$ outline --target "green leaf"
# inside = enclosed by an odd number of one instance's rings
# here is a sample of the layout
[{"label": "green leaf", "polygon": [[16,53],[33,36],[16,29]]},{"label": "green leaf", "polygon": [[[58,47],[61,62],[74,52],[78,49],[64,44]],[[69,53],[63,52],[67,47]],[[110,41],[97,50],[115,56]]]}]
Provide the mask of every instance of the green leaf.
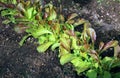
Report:
[{"label": "green leaf", "polygon": [[62,66],[63,65],[69,62],[74,59],[74,55],[69,53],[64,55],[63,54],[60,58],[60,62]]},{"label": "green leaf", "polygon": [[52,4],[49,4],[49,15],[48,20],[52,20],[56,19],[57,15],[56,10],[55,12],[54,8]]},{"label": "green leaf", "polygon": [[25,13],[25,14],[29,20],[30,19],[33,17],[34,8],[32,6],[30,9],[29,7]]},{"label": "green leaf", "polygon": [[79,74],[85,71],[91,67],[91,63],[86,61],[83,61],[80,57],[76,57],[76,58],[71,61],[71,62],[74,66],[77,72],[77,74]]},{"label": "green leaf", "polygon": [[36,30],[32,32],[31,32],[34,37],[36,38],[44,34],[51,34],[53,33],[46,29],[39,29],[37,30]]},{"label": "green leaf", "polygon": [[82,46],[78,46],[77,43],[77,39],[75,37],[71,37],[72,42],[72,46],[71,44],[72,49],[80,49],[81,47]]},{"label": "green leaf", "polygon": [[[88,78],[97,78],[97,72],[95,70],[91,69],[89,70],[88,70],[86,74]],[[106,76],[106,78],[107,78],[107,77]]]},{"label": "green leaf", "polygon": [[49,41],[51,41],[55,42],[55,40],[56,40],[54,35],[52,34],[50,34],[49,37]]},{"label": "green leaf", "polygon": [[112,63],[112,68],[116,67],[120,67],[120,59],[118,58],[114,58],[114,61]]},{"label": "green leaf", "polygon": [[40,36],[38,39],[39,44],[43,44],[47,39],[47,37],[43,35],[44,36]]},{"label": "green leaf", "polygon": [[44,43],[38,46],[37,49],[38,52],[41,53],[45,52],[53,43],[54,42],[47,42],[45,43]]},{"label": "green leaf", "polygon": [[104,71],[104,73],[103,78],[111,78],[111,76],[110,72],[106,71]]},{"label": "green leaf", "polygon": [[112,74],[112,78],[120,78],[120,72]]},{"label": "green leaf", "polygon": [[55,49],[56,48],[60,46],[60,43],[54,43],[51,48],[53,52]]},{"label": "green leaf", "polygon": [[30,36],[31,36],[31,34],[27,34],[29,35],[24,36],[20,42],[19,43],[20,46],[22,46],[26,39]]}]

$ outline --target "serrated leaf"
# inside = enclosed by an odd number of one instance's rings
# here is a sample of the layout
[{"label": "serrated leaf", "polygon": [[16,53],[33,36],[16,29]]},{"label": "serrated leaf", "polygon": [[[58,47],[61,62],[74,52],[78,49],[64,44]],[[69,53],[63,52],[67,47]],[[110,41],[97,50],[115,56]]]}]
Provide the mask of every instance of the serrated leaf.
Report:
[{"label": "serrated leaf", "polygon": [[80,73],[85,71],[91,67],[91,63],[89,62],[84,61],[78,57],[74,59],[70,62],[75,66],[75,68],[77,72],[77,74],[81,74]]},{"label": "serrated leaf", "polygon": [[74,59],[74,55],[69,53],[64,55],[63,54],[60,58],[60,62],[62,66],[63,65],[69,62]]},{"label": "serrated leaf", "polygon": [[37,49],[38,52],[41,53],[45,52],[53,43],[54,42],[47,42],[45,43],[44,43],[38,46]]}]

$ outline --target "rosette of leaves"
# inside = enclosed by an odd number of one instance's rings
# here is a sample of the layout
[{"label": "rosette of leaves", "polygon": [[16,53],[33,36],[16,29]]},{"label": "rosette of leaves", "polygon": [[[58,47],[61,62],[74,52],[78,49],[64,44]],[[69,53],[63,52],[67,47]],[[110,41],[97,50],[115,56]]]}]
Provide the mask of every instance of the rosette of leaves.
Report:
[{"label": "rosette of leaves", "polygon": [[[84,29],[82,33],[77,32],[73,32],[69,31],[69,33],[66,37],[66,34],[64,40],[61,41],[62,45],[61,43],[60,48],[61,54],[59,55],[61,55],[60,59],[60,63],[63,65],[70,62],[71,63],[72,63],[74,67],[78,74],[85,74],[87,77],[92,78],[99,78],[97,77],[103,78],[107,78],[105,77],[112,78],[114,76],[118,77],[118,75],[113,74],[110,70],[115,67],[119,67],[120,65],[120,59],[118,57],[120,50],[120,49],[117,48],[120,48],[118,44],[118,41],[114,40],[112,40],[105,44],[106,43],[100,42],[99,49],[95,49],[95,46],[94,46],[96,39],[96,35],[95,30],[91,28],[89,22],[85,21],[84,22]],[[103,58],[99,55],[104,52],[109,48],[112,47],[114,47],[114,55],[113,57],[109,57],[107,56]],[[76,33],[78,34],[70,35],[70,32],[72,33]],[[68,34],[68,31],[67,32]]]}]

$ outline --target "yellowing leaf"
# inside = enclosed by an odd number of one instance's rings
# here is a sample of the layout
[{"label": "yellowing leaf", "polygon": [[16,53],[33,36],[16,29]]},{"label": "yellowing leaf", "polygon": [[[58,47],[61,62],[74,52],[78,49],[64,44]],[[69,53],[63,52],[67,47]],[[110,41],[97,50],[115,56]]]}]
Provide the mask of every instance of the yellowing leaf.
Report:
[{"label": "yellowing leaf", "polygon": [[115,57],[119,57],[120,59],[120,46],[118,45],[114,47],[114,55]]},{"label": "yellowing leaf", "polygon": [[72,25],[77,26],[83,24],[87,21],[83,19],[79,19]]},{"label": "yellowing leaf", "polygon": [[72,13],[74,14],[69,15],[67,20],[70,20],[76,17],[77,16],[79,15],[76,13]]}]

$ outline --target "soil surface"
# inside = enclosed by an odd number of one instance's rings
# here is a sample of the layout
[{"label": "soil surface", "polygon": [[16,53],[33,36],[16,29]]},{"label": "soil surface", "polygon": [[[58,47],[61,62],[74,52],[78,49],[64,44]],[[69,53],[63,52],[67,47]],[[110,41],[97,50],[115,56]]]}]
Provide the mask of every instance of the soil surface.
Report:
[{"label": "soil surface", "polygon": [[[8,25],[4,25],[3,26],[2,21],[6,18],[0,17],[0,78],[86,78],[81,76],[76,75],[76,73],[72,67],[71,64],[67,64],[63,66],[60,65],[58,55],[58,50],[57,50],[53,52],[49,50],[42,54],[38,53],[36,50],[36,44],[33,42],[36,41],[32,38],[28,38],[25,44],[21,47],[19,46],[19,42],[25,34],[18,34],[14,31],[13,26],[14,28],[13,24]],[[120,2],[115,1],[111,0],[104,0],[100,2],[102,3],[98,3],[97,0],[61,0],[61,2],[60,3],[56,2],[58,0],[53,0],[54,5],[58,7],[59,7],[59,4],[62,4],[62,13],[67,17],[69,14],[74,13],[80,14],[79,15],[80,18],[85,18],[85,19],[90,21],[91,22],[91,26],[96,30],[97,34],[97,42],[102,41],[107,42],[113,39],[115,39],[119,41],[119,45],[120,43]],[[51,0],[43,0],[46,2],[44,3],[48,3]],[[79,32],[79,26],[77,29],[78,29]]]}]

